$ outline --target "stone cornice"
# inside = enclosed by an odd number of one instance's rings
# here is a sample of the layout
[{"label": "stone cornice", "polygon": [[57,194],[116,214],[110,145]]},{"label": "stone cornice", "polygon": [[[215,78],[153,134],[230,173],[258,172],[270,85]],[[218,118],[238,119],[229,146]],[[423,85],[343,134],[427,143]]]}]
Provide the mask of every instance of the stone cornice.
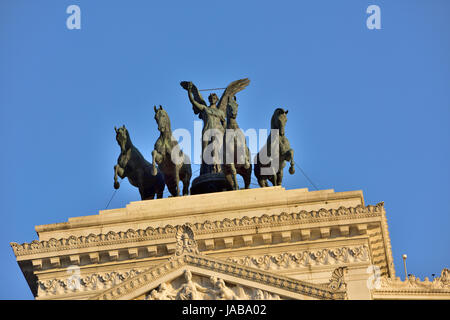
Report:
[{"label": "stone cornice", "polygon": [[[344,220],[352,220],[364,218],[378,217],[383,215],[384,211],[383,202],[376,205],[360,206],[347,208],[343,207],[336,209],[324,209],[309,211],[302,210],[296,213],[283,213],[275,215],[264,215],[250,218],[246,216],[241,218],[229,219],[225,219],[218,221],[211,221],[207,220],[201,223],[188,224],[197,235],[226,232],[246,229],[294,225],[299,224],[306,224]],[[95,247],[110,246],[125,243],[137,243],[150,240],[173,238],[178,226],[173,226],[169,224],[163,227],[140,229],[136,230],[130,229],[125,232],[109,232],[105,234],[91,234],[86,236],[62,238],[58,240],[53,238],[47,241],[41,241],[35,240],[30,243],[19,244],[14,242],[10,244],[16,256],[23,256],[32,255],[40,253],[57,252],[59,256],[66,250]]]},{"label": "stone cornice", "polygon": [[344,207],[364,205],[362,191],[335,192],[331,189],[329,190],[309,191],[305,188],[288,190],[279,186],[273,187],[239,190],[222,193],[215,193],[196,195],[192,195],[188,197],[175,197],[163,199],[157,199],[150,204],[148,201],[138,201],[129,203],[125,208],[102,210],[96,215],[69,218],[67,222],[35,226],[36,232],[47,240],[51,238],[51,234],[56,231],[61,231],[65,232],[71,229],[83,229],[102,225],[140,223],[146,221],[171,219],[199,215],[209,215],[215,213],[225,214],[243,210],[257,212],[262,209],[285,207],[287,212],[292,212],[286,208],[291,207],[332,202],[350,203]]},{"label": "stone cornice", "polygon": [[311,284],[303,281],[274,274],[257,269],[241,266],[237,264],[199,255],[189,254],[184,254],[158,266],[129,279],[110,289],[103,292],[93,299],[108,300],[113,300],[118,299],[144,286],[148,283],[153,281],[187,265],[208,269],[215,272],[229,275],[289,291],[321,299],[346,299],[346,291],[341,288],[334,289],[328,285],[320,284]]},{"label": "stone cornice", "polygon": [[388,227],[387,218],[385,214],[384,214],[382,218],[382,227],[383,239],[384,247],[386,258],[386,263],[388,267],[390,277],[394,278],[395,276],[395,270],[393,257],[392,253],[392,249],[390,237]]}]

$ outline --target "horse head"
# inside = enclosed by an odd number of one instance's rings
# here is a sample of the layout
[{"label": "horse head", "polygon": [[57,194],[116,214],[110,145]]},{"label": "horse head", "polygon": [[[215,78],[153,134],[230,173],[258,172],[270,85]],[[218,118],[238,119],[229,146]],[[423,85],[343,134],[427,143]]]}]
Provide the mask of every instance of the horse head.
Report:
[{"label": "horse head", "polygon": [[156,121],[158,126],[158,130],[161,132],[171,132],[170,120],[168,115],[166,111],[163,109],[161,105],[157,109],[155,105],[154,107],[155,115],[154,117]]},{"label": "horse head", "polygon": [[235,95],[232,99],[231,96],[228,100],[226,114],[227,112],[227,118],[234,119],[236,119],[238,110],[238,104],[236,100],[236,99]]},{"label": "horse head", "polygon": [[287,121],[287,116],[288,110],[285,110],[281,108],[277,108],[274,112],[274,113],[271,119],[271,129],[279,129],[279,136],[283,136],[285,133],[284,129]]},{"label": "horse head", "polygon": [[129,147],[131,143],[130,137],[128,131],[125,127],[125,125],[124,125],[118,129],[115,127],[114,127],[116,134],[116,139],[118,143],[121,148],[121,150],[127,150]]}]

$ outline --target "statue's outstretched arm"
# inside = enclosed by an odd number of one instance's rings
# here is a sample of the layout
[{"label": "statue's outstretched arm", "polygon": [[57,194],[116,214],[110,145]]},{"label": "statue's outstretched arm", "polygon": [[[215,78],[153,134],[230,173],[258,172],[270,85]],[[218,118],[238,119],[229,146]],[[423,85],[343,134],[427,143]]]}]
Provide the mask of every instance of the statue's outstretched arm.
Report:
[{"label": "statue's outstretched arm", "polygon": [[199,117],[202,118],[201,113],[207,106],[207,105],[196,86],[190,81],[182,81],[180,84],[182,88],[188,91],[188,96],[191,103],[193,107],[193,110],[195,114],[199,114],[200,113]]},{"label": "statue's outstretched arm", "polygon": [[195,288],[199,291],[203,293],[205,293],[209,291],[210,289],[203,287],[200,285],[196,283],[194,283]]},{"label": "statue's outstretched arm", "polygon": [[205,105],[201,104],[196,101],[195,100],[193,96],[192,92],[189,88],[188,92],[188,96],[190,101],[193,106],[194,107],[198,109],[199,111],[203,111],[206,107]]}]

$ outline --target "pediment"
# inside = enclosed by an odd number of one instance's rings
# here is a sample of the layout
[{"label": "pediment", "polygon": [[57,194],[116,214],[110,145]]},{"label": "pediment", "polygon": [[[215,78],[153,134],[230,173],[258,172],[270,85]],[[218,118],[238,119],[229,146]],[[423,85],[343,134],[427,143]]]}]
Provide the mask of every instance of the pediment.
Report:
[{"label": "pediment", "polygon": [[280,297],[277,293],[267,291],[254,287],[247,286],[227,280],[227,281],[217,275],[209,276],[203,272],[199,274],[198,269],[193,273],[189,267],[183,269],[182,275],[168,281],[162,283],[157,287],[146,293],[137,299],[152,300],[272,300],[291,299],[285,296]]},{"label": "pediment", "polygon": [[340,299],[346,299],[346,291],[341,287],[336,287],[333,283],[327,284],[314,284],[265,271],[197,254],[185,253],[174,257],[168,261],[133,277],[103,292],[93,299],[118,299],[122,300],[143,299],[184,299],[188,300],[233,299],[243,300],[250,299]]}]

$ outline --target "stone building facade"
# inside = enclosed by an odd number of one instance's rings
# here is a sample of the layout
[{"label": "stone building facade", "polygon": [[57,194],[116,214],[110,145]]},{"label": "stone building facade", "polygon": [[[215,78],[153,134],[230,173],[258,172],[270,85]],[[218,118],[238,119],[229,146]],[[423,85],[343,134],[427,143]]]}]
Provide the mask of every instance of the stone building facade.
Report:
[{"label": "stone building facade", "polygon": [[124,208],[100,211],[97,215],[69,218],[67,222],[36,226],[39,239],[25,244],[11,243],[18,263],[36,299],[286,299],[450,299],[450,272],[445,268],[438,278],[421,280],[412,276],[406,281],[400,280],[395,274],[386,214],[383,204],[365,205],[362,191],[336,192],[332,190],[310,191],[303,189],[286,190],[280,186],[144,201],[132,202]]}]

